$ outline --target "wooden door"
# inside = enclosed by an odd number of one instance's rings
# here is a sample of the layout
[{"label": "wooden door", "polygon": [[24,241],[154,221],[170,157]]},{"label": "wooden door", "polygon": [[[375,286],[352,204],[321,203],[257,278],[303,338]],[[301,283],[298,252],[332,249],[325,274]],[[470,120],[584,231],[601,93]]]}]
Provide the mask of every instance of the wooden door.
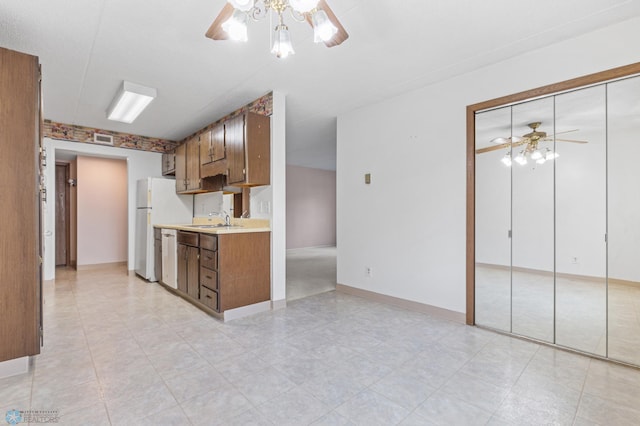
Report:
[{"label": "wooden door", "polygon": [[198,137],[195,137],[186,142],[187,148],[186,158],[187,168],[187,190],[195,190],[200,189],[200,151]]},{"label": "wooden door", "polygon": [[181,244],[177,244],[177,282],[178,290],[186,294],[188,293],[188,269],[187,252],[188,246]]},{"label": "wooden door", "polygon": [[[0,47],[0,140],[3,148],[0,157],[0,193],[3,201],[2,226],[2,236],[3,242],[0,246],[0,343],[0,362],[38,354],[40,350],[41,322],[40,287],[41,283],[40,230],[40,177],[38,172],[40,108],[39,92],[40,84],[39,58]],[[49,208],[54,209],[53,202],[49,200]]]},{"label": "wooden door", "polygon": [[244,114],[227,121],[225,124],[226,128],[226,140],[228,171],[228,184],[240,183],[244,181],[245,156],[244,155]]},{"label": "wooden door", "polygon": [[182,192],[186,190],[186,181],[187,177],[186,173],[187,169],[186,160],[186,144],[182,144],[175,149],[175,168],[176,190],[178,192]]},{"label": "wooden door", "polygon": [[200,299],[199,298],[199,248],[195,247],[187,246],[187,274],[188,288],[187,290],[189,295],[196,300]]},{"label": "wooden door", "polygon": [[68,181],[69,177],[69,163],[57,163],[55,169],[55,252],[56,266],[65,266],[69,265],[70,255],[70,202]]}]

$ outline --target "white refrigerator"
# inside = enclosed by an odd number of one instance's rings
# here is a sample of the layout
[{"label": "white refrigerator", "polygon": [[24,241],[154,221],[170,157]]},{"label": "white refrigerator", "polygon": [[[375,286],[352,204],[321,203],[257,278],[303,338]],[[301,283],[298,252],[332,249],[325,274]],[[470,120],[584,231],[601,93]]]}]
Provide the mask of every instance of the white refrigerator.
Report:
[{"label": "white refrigerator", "polygon": [[175,180],[159,178],[145,178],[137,181],[136,208],[135,272],[143,278],[149,281],[157,281],[160,277],[155,277],[154,264],[154,239],[153,224],[191,224],[193,215],[193,197],[189,195],[180,195],[176,194]]}]

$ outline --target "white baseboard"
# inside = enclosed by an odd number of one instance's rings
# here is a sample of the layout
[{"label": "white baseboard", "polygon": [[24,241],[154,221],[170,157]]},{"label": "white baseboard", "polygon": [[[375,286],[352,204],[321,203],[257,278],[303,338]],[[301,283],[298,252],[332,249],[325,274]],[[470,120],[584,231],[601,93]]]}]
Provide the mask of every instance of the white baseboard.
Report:
[{"label": "white baseboard", "polygon": [[3,378],[26,373],[29,371],[29,356],[19,358],[0,362],[0,379]]},{"label": "white baseboard", "polygon": [[279,300],[272,300],[271,303],[271,309],[273,310],[277,310],[286,308],[287,304],[287,303],[286,299],[283,299]]},{"label": "white baseboard", "polygon": [[224,311],[223,316],[223,321],[227,322],[228,321],[239,319],[244,317],[271,310],[271,301],[266,301],[258,303],[237,308]]},{"label": "white baseboard", "polygon": [[409,310],[415,311],[433,316],[442,319],[462,324],[466,324],[466,317],[465,313],[450,310],[422,303],[399,298],[357,288],[340,284],[336,284],[336,291],[364,298],[373,301],[396,306]]}]

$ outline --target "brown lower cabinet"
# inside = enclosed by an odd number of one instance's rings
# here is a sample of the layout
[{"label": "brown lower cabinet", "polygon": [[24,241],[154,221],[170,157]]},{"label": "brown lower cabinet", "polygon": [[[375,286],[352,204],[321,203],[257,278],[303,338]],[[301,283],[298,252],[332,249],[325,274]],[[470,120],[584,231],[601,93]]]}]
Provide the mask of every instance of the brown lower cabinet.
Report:
[{"label": "brown lower cabinet", "polygon": [[[217,313],[222,313],[227,310],[270,300],[270,232],[262,232],[219,234],[198,233],[178,231],[178,290],[189,299],[197,304]],[[194,279],[199,283],[197,293],[192,283]],[[191,260],[195,257],[199,259],[197,263]]]},{"label": "brown lower cabinet", "polygon": [[197,300],[199,296],[199,234],[191,232],[178,231],[177,238],[177,270],[178,290],[183,293]]}]

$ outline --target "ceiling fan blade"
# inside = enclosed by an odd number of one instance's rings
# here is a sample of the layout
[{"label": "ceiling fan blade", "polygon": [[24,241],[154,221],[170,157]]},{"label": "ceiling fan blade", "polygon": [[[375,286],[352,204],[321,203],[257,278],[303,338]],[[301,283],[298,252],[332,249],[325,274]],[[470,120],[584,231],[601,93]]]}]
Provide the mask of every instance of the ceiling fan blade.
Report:
[{"label": "ceiling fan blade", "polygon": [[[578,131],[580,129],[571,129],[573,130],[569,130],[558,132],[556,132],[555,135],[564,134]],[[550,136],[554,136],[552,135],[554,134],[550,135]]]},{"label": "ceiling fan blade", "polygon": [[[324,42],[327,47],[333,47],[339,45],[348,39],[349,35],[325,0],[319,0],[317,8],[323,10],[327,15],[329,19],[338,30],[336,34],[329,40]],[[308,23],[313,27],[313,25],[310,12],[305,14]]]},{"label": "ceiling fan blade", "polygon": [[511,144],[510,142],[506,142],[501,144],[490,146],[483,148],[476,149],[475,153],[479,154],[493,151],[498,150],[509,147]]},{"label": "ceiling fan blade", "polygon": [[[582,140],[564,139],[560,138],[556,138],[555,141],[564,142],[569,142],[574,143],[585,144],[589,142],[587,141]],[[542,140],[545,141],[553,141],[553,138],[546,138]]]},{"label": "ceiling fan blade", "polygon": [[482,148],[477,149],[475,152],[479,154],[493,151],[498,150],[503,148],[514,147],[520,146],[528,143],[530,141],[526,138],[513,143],[509,142],[506,142],[501,144],[493,145],[488,147]]},{"label": "ceiling fan blade", "polygon": [[205,36],[214,40],[226,40],[229,38],[227,33],[222,29],[222,24],[230,18],[233,13],[234,8],[231,4],[227,2],[213,22],[210,27],[206,32]]}]

